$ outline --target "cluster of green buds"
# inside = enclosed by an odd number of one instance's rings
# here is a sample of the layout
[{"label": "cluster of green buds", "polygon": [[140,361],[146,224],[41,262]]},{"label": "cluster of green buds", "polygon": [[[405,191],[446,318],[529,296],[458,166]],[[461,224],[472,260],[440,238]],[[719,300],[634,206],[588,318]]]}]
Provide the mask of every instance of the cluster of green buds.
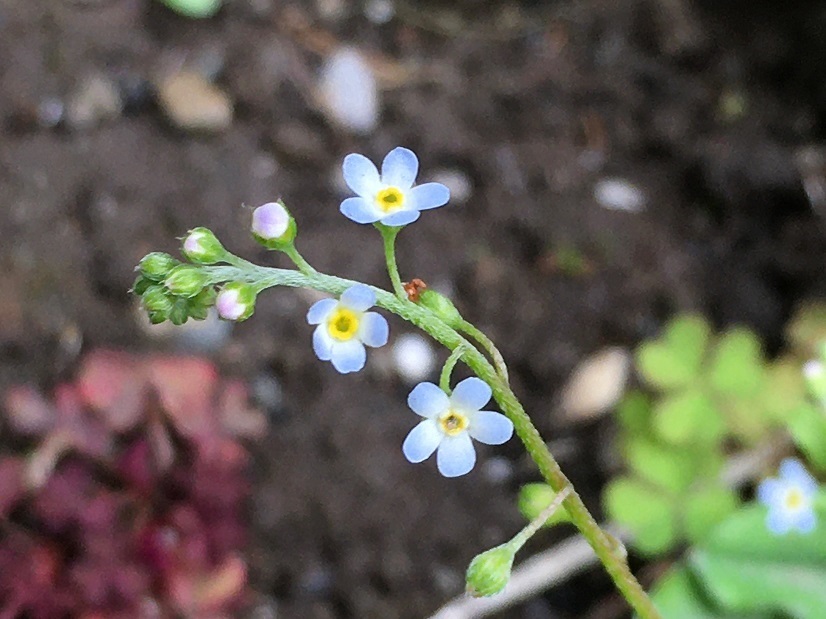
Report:
[{"label": "cluster of green buds", "polygon": [[[180,326],[189,319],[202,320],[208,316],[209,309],[214,306],[220,318],[232,321],[244,321],[253,314],[257,295],[260,290],[254,285],[241,281],[227,281],[205,267],[223,264],[234,265],[237,258],[225,249],[212,231],[202,226],[191,230],[183,240],[181,251],[188,262],[183,262],[166,253],[154,251],[143,258],[136,269],[139,274],[131,290],[139,297],[152,325],[168,321]],[[254,239],[266,248],[291,254],[297,230],[294,220],[281,202],[264,204],[253,211],[251,231]],[[223,286],[216,288],[223,281]]]},{"label": "cluster of green buds", "polygon": [[181,325],[191,318],[201,321],[207,317],[208,310],[215,302],[216,290],[208,284],[206,276],[197,266],[182,263],[168,254],[154,251],[143,258],[137,268],[139,274],[132,288],[133,292],[139,296],[152,324],[158,324],[168,320],[176,325]]}]

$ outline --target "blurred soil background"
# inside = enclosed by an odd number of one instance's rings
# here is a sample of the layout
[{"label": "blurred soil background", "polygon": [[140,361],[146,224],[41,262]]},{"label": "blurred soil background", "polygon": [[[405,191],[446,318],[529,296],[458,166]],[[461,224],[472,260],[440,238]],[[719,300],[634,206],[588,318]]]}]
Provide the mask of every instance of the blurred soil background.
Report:
[{"label": "blurred soil background", "polygon": [[[631,346],[654,333],[677,310],[698,310],[722,325],[747,323],[776,346],[795,302],[824,292],[826,253],[822,215],[826,215],[826,8],[819,2],[647,0],[493,1],[232,0],[209,20],[188,20],[149,0],[0,0],[0,389],[25,381],[46,388],[71,375],[82,352],[96,347],[195,352],[215,359],[226,374],[247,379],[270,418],[269,437],[257,448],[254,498],[248,509],[254,539],[247,553],[260,618],[423,618],[463,590],[463,571],[475,553],[503,541],[523,525],[514,503],[519,484],[539,479],[516,442],[483,451],[480,465],[464,479],[444,480],[430,463],[411,467],[399,449],[415,419],[404,403],[411,382],[400,375],[390,347],[370,353],[366,371],[346,378],[314,359],[304,315],[315,295],[285,288],[261,296],[254,319],[233,328],[212,320],[179,329],[148,328],[129,293],[138,259],[151,250],[177,251],[177,238],[196,225],[209,226],[231,251],[266,264],[286,264],[256,246],[247,233],[252,206],[282,197],[299,221],[299,249],[317,269],[387,287],[378,234],[339,215],[341,158],[356,151],[378,160],[397,144],[414,149],[421,161],[420,181],[439,180],[452,186],[454,200],[401,233],[399,259],[403,279],[418,277],[454,297],[463,313],[502,345],[514,385],[544,435],[556,440],[565,469],[593,508],[610,459],[603,424],[571,425],[555,413],[559,388],[580,361],[606,345]],[[378,87],[378,118],[354,132],[323,101],[322,66],[346,46],[360,53]],[[596,571],[501,615],[516,618],[603,618],[623,615],[606,577]],[[542,548],[563,533],[543,533],[531,547]],[[407,328],[391,320],[391,339]]]}]

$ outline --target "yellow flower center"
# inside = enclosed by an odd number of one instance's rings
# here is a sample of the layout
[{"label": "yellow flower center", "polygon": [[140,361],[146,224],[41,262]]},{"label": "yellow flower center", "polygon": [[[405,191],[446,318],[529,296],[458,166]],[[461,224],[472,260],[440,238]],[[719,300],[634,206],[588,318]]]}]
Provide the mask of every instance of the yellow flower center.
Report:
[{"label": "yellow flower center", "polygon": [[388,187],[378,192],[375,199],[376,203],[381,210],[385,212],[390,212],[398,209],[402,207],[404,202],[404,194],[397,187]]},{"label": "yellow flower center", "polygon": [[359,317],[350,309],[339,307],[332,314],[328,319],[327,326],[330,336],[339,341],[348,341],[354,337],[359,327]]},{"label": "yellow flower center", "polygon": [[804,497],[802,492],[796,488],[792,488],[786,493],[785,500],[785,504],[787,509],[794,510],[800,509],[803,505],[804,501]]},{"label": "yellow flower center", "polygon": [[440,426],[443,432],[449,436],[454,436],[460,433],[466,429],[469,423],[468,417],[451,409],[450,409],[439,418]]}]

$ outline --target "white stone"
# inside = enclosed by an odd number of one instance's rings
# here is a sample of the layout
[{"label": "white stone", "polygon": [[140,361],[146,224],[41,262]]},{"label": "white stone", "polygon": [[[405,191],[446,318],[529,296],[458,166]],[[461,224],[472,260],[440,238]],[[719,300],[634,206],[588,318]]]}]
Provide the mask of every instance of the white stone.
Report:
[{"label": "white stone", "polygon": [[593,192],[594,198],[600,206],[607,209],[631,212],[639,212],[644,208],[646,201],[645,194],[637,187],[625,179],[617,178],[605,178],[595,184]]},{"label": "white stone", "polygon": [[229,96],[198,73],[190,71],[181,71],[170,76],[159,85],[159,100],[163,110],[172,123],[183,130],[217,132],[229,128],[233,119],[233,104]]},{"label": "white stone", "polygon": [[368,20],[377,25],[382,25],[388,23],[395,15],[395,6],[392,0],[368,0],[364,8],[364,14]]},{"label": "white stone", "polygon": [[373,71],[361,54],[353,48],[340,48],[329,56],[322,67],[319,80],[318,95],[321,106],[331,120],[343,128],[354,133],[369,133],[377,126],[379,118],[379,92],[376,78]]},{"label": "white stone", "polygon": [[421,335],[414,333],[400,335],[392,345],[393,364],[398,375],[407,383],[412,384],[420,382],[430,377],[435,369],[436,361],[436,356],[430,343]]},{"label": "white stone", "polygon": [[582,361],[573,372],[562,392],[561,406],[566,417],[575,420],[588,420],[607,412],[616,404],[623,395],[630,371],[631,356],[627,350],[620,347],[610,347],[601,350]]}]

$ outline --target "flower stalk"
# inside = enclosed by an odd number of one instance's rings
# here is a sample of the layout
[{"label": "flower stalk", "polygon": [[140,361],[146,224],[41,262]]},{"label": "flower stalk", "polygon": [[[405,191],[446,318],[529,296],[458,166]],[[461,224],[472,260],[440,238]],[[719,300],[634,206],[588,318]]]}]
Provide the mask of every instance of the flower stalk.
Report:
[{"label": "flower stalk", "polygon": [[[571,485],[514,393],[488,359],[459,333],[441,321],[429,310],[379,288],[372,288],[376,296],[376,305],[419,327],[437,341],[451,350],[464,346],[459,359],[491,387],[494,397],[504,414],[513,422],[515,431],[547,483],[558,493]],[[618,589],[637,613],[641,619],[661,619],[661,616],[631,571],[624,557],[587,509],[578,493],[573,488],[562,503],[574,524],[593,549]],[[337,296],[358,282],[317,272],[308,275],[295,270],[259,266],[233,256],[234,266],[211,266],[202,267],[210,282],[241,281],[256,283],[263,289],[278,286],[308,288]]]}]

